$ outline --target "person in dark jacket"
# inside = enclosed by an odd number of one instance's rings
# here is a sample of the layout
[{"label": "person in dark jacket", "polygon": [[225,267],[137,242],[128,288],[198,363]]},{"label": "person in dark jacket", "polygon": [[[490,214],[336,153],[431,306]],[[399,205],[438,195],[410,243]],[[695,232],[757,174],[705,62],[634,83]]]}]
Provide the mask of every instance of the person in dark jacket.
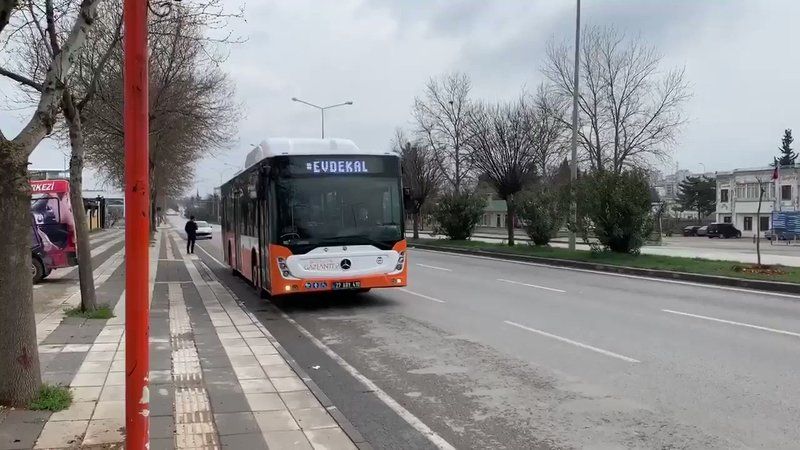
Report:
[{"label": "person in dark jacket", "polygon": [[187,254],[193,254],[196,239],[197,225],[195,221],[194,222],[195,217],[191,216],[189,221],[185,224],[185,231],[187,235]]}]

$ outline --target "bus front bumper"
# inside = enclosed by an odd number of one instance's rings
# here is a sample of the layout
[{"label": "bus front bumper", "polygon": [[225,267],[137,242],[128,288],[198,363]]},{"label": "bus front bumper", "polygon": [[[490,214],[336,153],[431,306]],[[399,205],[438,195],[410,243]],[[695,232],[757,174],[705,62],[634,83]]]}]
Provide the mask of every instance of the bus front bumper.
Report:
[{"label": "bus front bumper", "polygon": [[294,294],[301,294],[327,292],[343,292],[382,288],[401,287],[407,286],[407,270],[401,272],[396,274],[389,274],[367,275],[358,277],[337,279],[302,279],[290,280],[286,279],[276,280],[272,287],[270,294],[276,296]]}]

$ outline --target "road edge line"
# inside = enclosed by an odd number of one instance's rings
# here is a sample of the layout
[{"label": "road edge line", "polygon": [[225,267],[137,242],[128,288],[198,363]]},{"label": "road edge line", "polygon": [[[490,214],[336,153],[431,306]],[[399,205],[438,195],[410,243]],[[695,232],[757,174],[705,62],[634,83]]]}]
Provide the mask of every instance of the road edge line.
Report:
[{"label": "road edge line", "polygon": [[422,434],[434,445],[438,448],[444,450],[456,450],[453,446],[424,423],[401,405],[388,394],[367,377],[362,374],[345,360],[284,312],[279,310],[281,317],[291,324],[302,334],[321,350],[361,383],[381,400],[385,404],[402,418],[413,428]]}]

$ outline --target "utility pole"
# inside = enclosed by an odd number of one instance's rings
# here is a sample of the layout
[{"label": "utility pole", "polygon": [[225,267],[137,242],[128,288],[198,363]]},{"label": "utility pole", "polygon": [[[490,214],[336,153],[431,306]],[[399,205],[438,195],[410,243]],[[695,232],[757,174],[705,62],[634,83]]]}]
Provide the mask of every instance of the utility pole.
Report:
[{"label": "utility pole", "polygon": [[572,130],[571,145],[570,182],[570,220],[572,224],[572,228],[569,235],[569,250],[576,250],[576,237],[575,228],[577,224],[577,206],[576,202],[577,178],[577,149],[578,127],[578,109],[579,87],[580,25],[580,0],[577,0],[575,40],[574,74],[573,93]]}]

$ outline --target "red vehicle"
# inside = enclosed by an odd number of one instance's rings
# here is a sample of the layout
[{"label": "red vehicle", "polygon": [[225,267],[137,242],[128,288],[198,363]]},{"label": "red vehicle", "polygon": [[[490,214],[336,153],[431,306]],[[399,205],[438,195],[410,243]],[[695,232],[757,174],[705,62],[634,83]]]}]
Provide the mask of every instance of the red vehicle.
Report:
[{"label": "red vehicle", "polygon": [[77,265],[76,239],[74,218],[70,198],[70,189],[69,182],[65,180],[36,180],[30,182],[32,191],[31,210],[34,219],[35,229],[41,242],[42,250],[47,257],[49,266],[45,268],[46,275],[53,269]]},{"label": "red vehicle", "polygon": [[249,153],[244,170],[222,186],[222,238],[226,263],[267,294],[274,295],[345,290],[363,292],[376,288],[400,287],[407,284],[406,244],[403,219],[403,196],[399,158],[392,152],[361,151],[348,139],[269,139]]}]

